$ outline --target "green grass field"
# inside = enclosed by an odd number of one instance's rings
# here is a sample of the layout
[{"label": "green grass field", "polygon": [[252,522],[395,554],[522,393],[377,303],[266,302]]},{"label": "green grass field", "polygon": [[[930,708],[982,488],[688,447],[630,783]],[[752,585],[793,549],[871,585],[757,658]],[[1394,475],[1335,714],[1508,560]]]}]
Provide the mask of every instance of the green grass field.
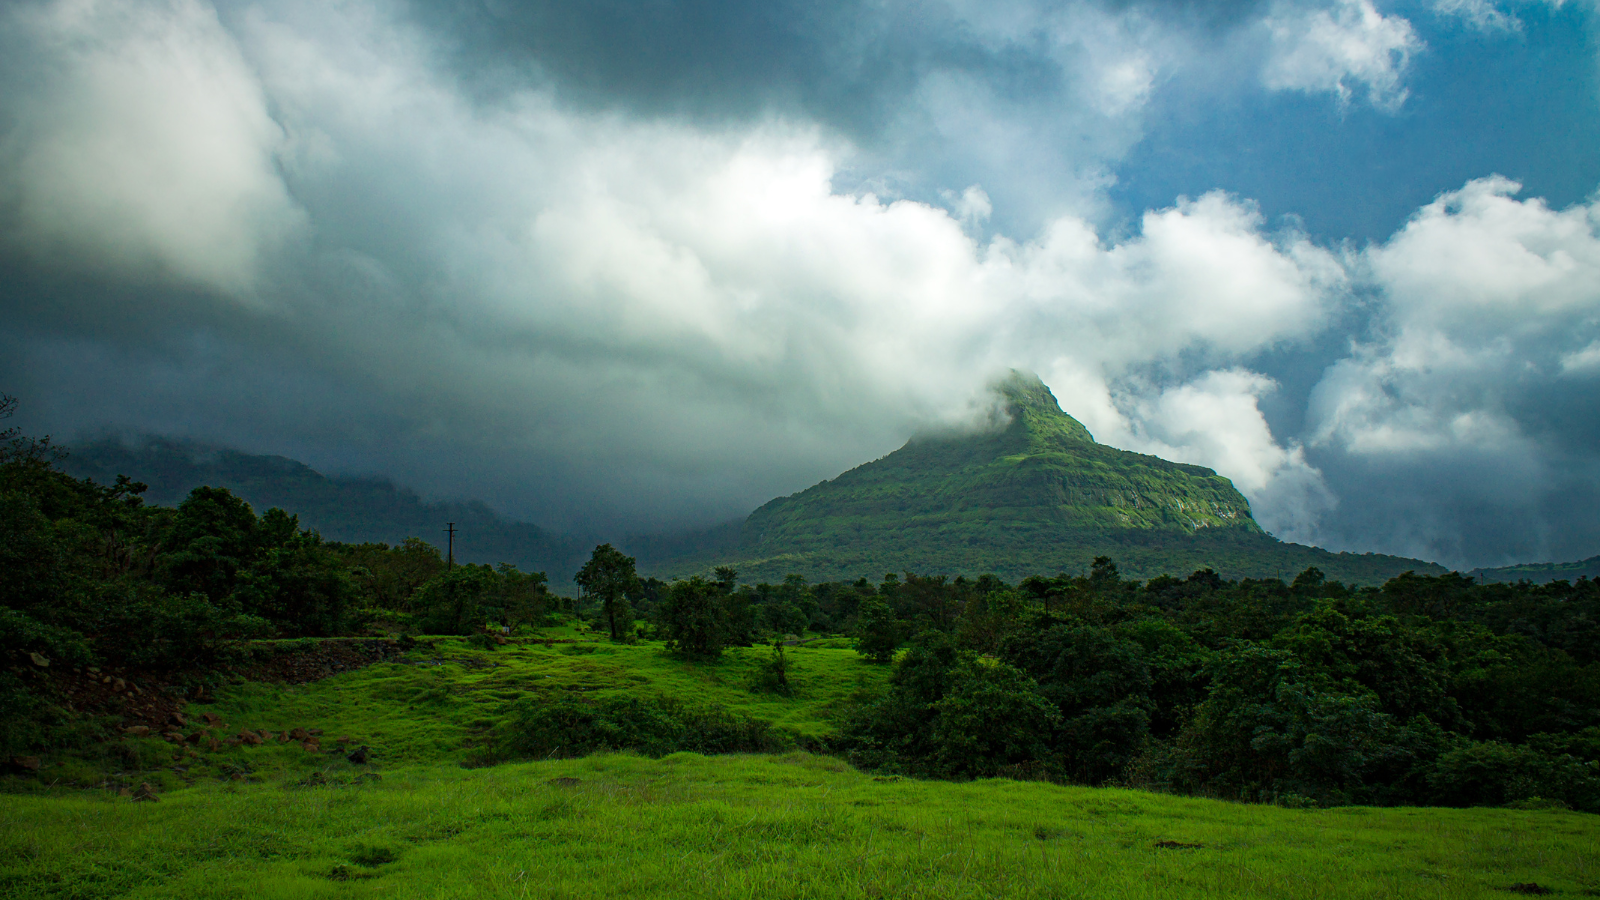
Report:
[{"label": "green grass field", "polygon": [[432,651],[414,651],[404,662],[386,663],[302,686],[243,684],[224,692],[214,706],[192,705],[194,712],[213,711],[233,728],[280,730],[320,726],[328,737],[347,736],[372,748],[377,757],[391,763],[465,760],[500,720],[507,704],[531,693],[554,690],[576,691],[590,697],[664,695],[695,703],[713,703],[804,736],[819,736],[833,730],[832,721],[856,696],[876,693],[886,681],[889,668],[864,662],[854,650],[838,647],[787,647],[794,693],[789,697],[750,690],[754,674],[771,653],[767,647],[729,648],[718,661],[687,661],[668,654],[658,641],[622,646],[596,640],[550,645],[509,645],[490,652],[477,649],[460,640],[439,639]]},{"label": "green grass field", "polygon": [[[752,693],[749,678],[769,650],[733,650],[716,663],[687,663],[649,643],[621,647],[593,642],[478,650],[452,639],[407,657],[298,687],[238,684],[191,713],[214,712],[227,723],[217,731],[322,729],[324,752],[311,753],[292,741],[187,752],[152,738],[126,740],[117,754],[48,761],[43,781],[12,781],[0,805],[0,898],[182,897],[906,897],[1247,897],[1274,898],[1505,897],[1513,885],[1534,883],[1568,895],[1600,895],[1600,817],[1557,811],[1402,809],[1291,810],[1135,792],[996,780],[960,784],[878,778],[814,754],[706,757],[680,753],[655,761],[627,753],[471,768],[510,702],[530,692],[561,688],[591,694],[665,694],[692,702],[713,702],[804,735],[824,735],[854,696],[879,690],[888,672],[840,646],[790,648],[795,697]],[[359,766],[332,750],[336,735],[373,748],[373,762]],[[144,783],[157,790],[158,802],[136,802],[116,791]]]},{"label": "green grass field", "polygon": [[[797,898],[1161,897],[1298,898],[1500,897],[1510,885],[1532,883],[1579,896],[1600,889],[1600,835],[1594,817],[1571,813],[1492,810],[1289,810],[1112,790],[994,781],[959,784],[875,779],[827,758],[797,753],[778,757],[673,755],[657,761],[620,754],[469,770],[444,765],[403,767],[361,784],[214,783],[169,793],[158,803],[135,803],[91,795],[12,797],[0,814],[0,881],[9,897],[290,898],[329,897],[658,897]],[[1201,846],[1163,849],[1163,840]]]}]

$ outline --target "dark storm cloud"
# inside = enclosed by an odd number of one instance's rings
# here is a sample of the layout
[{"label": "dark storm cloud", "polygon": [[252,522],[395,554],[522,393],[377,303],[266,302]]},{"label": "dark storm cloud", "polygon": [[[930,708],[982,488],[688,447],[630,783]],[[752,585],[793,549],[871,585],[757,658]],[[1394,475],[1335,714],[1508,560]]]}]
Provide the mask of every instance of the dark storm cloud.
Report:
[{"label": "dark storm cloud", "polygon": [[621,111],[633,116],[680,118],[713,128],[777,117],[815,123],[852,143],[854,151],[835,176],[841,187],[941,203],[942,193],[980,183],[996,201],[995,227],[1031,232],[1052,215],[1086,208],[1086,183],[1098,183],[1102,169],[1138,137],[1137,121],[1120,115],[1125,100],[1109,96],[1099,78],[1105,63],[1127,53],[1131,36],[1063,19],[1064,10],[1090,11],[1101,27],[1120,14],[1087,4],[1017,3],[995,9],[940,3],[669,2],[549,2],[454,4],[413,0],[408,9],[480,101],[492,106],[528,86],[551,86],[562,103],[585,109]]},{"label": "dark storm cloud", "polygon": [[[482,87],[541,78],[553,80],[570,101],[624,107],[641,114],[687,114],[712,118],[755,116],[776,111],[801,113],[864,139],[879,133],[930,71],[951,70],[983,80],[1000,96],[1014,101],[1059,99],[1071,77],[1052,50],[1051,17],[1063,3],[1021,3],[979,8],[934,1],[903,4],[726,0],[569,3],[546,0],[462,4],[411,0],[412,15],[428,32],[443,36],[454,66]],[[1247,19],[1260,3],[1192,0],[1145,0],[1110,4],[1109,12],[1159,15],[1168,23],[1236,24]],[[1014,25],[998,29],[978,24],[991,12]]]},{"label": "dark storm cloud", "polygon": [[1467,568],[1531,561],[1568,561],[1593,557],[1600,548],[1600,526],[1590,512],[1600,501],[1600,462],[1593,454],[1509,455],[1495,451],[1461,448],[1435,453],[1378,457],[1346,454],[1311,454],[1311,459],[1343,496],[1339,509],[1322,520],[1318,542],[1333,549],[1363,551],[1376,546],[1395,553]]}]

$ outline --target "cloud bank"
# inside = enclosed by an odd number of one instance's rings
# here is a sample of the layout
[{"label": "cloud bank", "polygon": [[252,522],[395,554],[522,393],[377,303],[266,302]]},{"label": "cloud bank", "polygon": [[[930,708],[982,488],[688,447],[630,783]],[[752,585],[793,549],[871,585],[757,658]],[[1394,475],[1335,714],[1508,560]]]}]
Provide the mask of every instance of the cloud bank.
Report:
[{"label": "cloud bank", "polygon": [[[1247,493],[1263,525],[1285,538],[1479,564],[1532,554],[1576,555],[1599,540],[1559,507],[1596,485],[1588,384],[1600,376],[1600,242],[1594,205],[1555,211],[1496,177],[1439,197],[1389,240],[1367,249],[1319,243],[1222,190],[1181,199],[1120,226],[1105,216],[1106,168],[1138,138],[1149,92],[1221,47],[1253,46],[1262,90],[1298,91],[1393,112],[1405,98],[1404,67],[1420,45],[1405,20],[1364,2],[1208,15],[1167,27],[1157,6],[938,6],[908,38],[883,11],[828,7],[809,19],[708,4],[655,24],[610,7],[515,6],[497,31],[448,9],[369,2],[208,5],[198,0],[62,0],[14,5],[0,21],[0,252],[6,389],[33,404],[44,428],[157,431],[292,455],[332,470],[384,473],[434,493],[485,498],[509,513],[565,528],[651,528],[714,523],[893,449],[917,430],[963,424],[985,408],[984,386],[1009,367],[1035,369],[1101,441],[1217,468]],[[1336,348],[1300,405],[1304,427],[1275,429],[1266,408],[1285,401],[1273,359],[1322,353]],[[690,34],[717,52],[688,63],[669,37]],[[774,31],[763,55],[736,49],[751,32]],[[820,49],[824,37],[854,28],[856,43]]]}]

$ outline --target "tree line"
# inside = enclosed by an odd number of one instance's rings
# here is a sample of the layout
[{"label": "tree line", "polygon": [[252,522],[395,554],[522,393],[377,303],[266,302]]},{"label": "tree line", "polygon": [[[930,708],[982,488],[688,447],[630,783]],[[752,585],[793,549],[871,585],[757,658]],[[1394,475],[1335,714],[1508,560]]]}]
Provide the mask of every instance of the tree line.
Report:
[{"label": "tree line", "polygon": [[61,473],[56,448],[10,429],[0,437],[0,756],[63,741],[65,718],[38,677],[49,666],[115,665],[159,673],[171,685],[224,664],[244,639],[404,632],[463,635],[545,625],[579,615],[616,641],[660,638],[672,653],[711,659],[728,647],[818,635],[851,635],[865,665],[892,666],[887,692],[846,715],[826,747],[866,769],[945,778],[1004,776],[1112,784],[1289,804],[1559,804],[1600,812],[1600,582],[1480,584],[1458,574],[1430,577],[1405,574],[1377,588],[1351,588],[1309,569],[1293,579],[1222,579],[1210,570],[1143,581],[1125,579],[1104,556],[1084,575],[1035,576],[1011,585],[991,575],[970,579],[904,573],[855,582],[742,584],[731,568],[669,582],[640,576],[626,554],[602,544],[574,577],[583,594],[573,600],[550,592],[545,575],[508,566],[450,565],[426,542],[347,544],[325,541],[283,509],[258,513],[224,488],[200,487],[174,508],[146,505],[135,482],[102,485]]}]

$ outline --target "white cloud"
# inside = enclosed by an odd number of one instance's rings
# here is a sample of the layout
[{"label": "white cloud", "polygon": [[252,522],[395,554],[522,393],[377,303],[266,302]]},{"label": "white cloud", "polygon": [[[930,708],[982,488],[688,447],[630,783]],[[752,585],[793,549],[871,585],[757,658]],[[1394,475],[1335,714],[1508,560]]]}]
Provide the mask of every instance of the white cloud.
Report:
[{"label": "white cloud", "polygon": [[1367,98],[1376,107],[1393,110],[1402,105],[1409,94],[1402,81],[1412,55],[1424,47],[1409,21],[1399,15],[1385,16],[1368,0],[1336,0],[1331,8],[1308,8],[1281,2],[1264,22],[1272,37],[1270,53],[1262,77],[1268,89],[1334,93],[1342,103],[1348,103],[1358,89],[1364,88]]},{"label": "white cloud", "polygon": [[1392,240],[1368,254],[1375,276],[1392,298],[1395,313],[1401,323],[1421,325],[1437,324],[1445,333],[1487,342],[1528,333],[1543,335],[1589,313],[1600,295],[1600,243],[1595,236],[1600,224],[1600,206],[1580,204],[1561,212],[1551,210],[1541,199],[1516,200],[1521,185],[1499,175],[1471,181],[1460,190],[1446,193],[1420,210]]},{"label": "white cloud", "polygon": [[[232,290],[255,279],[274,333],[330,378],[369,391],[362,414],[386,417],[393,434],[374,454],[451,434],[487,457],[563,460],[565,489],[611,509],[662,508],[690,492],[709,507],[736,510],[889,450],[914,429],[967,419],[989,379],[1013,365],[1042,372],[1074,412],[1103,435],[1169,434],[1174,448],[1214,464],[1259,495],[1310,472],[1292,451],[1275,446],[1253,402],[1263,383],[1233,370],[1239,356],[1316,333],[1346,280],[1340,261],[1297,234],[1267,235],[1258,210],[1219,191],[1144,215],[1139,234],[1109,243],[1082,217],[1056,214],[1037,239],[981,241],[970,229],[994,208],[981,188],[963,192],[954,215],[931,205],[836,189],[835,177],[854,149],[806,124],[774,119],[732,129],[565,109],[547,92],[528,89],[485,107],[462,95],[415,34],[387,19],[385,6],[347,2],[303,18],[295,4],[254,6],[237,22],[237,46],[220,40],[210,12],[182,3],[67,60],[65,83],[95,87],[72,101],[74,129],[55,132],[69,151],[131,143],[140,172],[194,166],[172,191],[146,190],[147,176],[120,177],[115,189],[136,192],[65,222],[57,231],[104,256],[122,235],[143,254],[203,284]],[[138,130],[94,90],[110,90],[100,72],[175,79],[162,61],[193,59],[206,80],[149,83]],[[275,163],[301,203],[315,241],[284,249],[267,277],[254,278],[272,229],[294,220]],[[1127,373],[1185,355],[1202,367],[1189,392],[1134,391]],[[90,152],[56,154],[52,198],[87,196],[106,160]],[[338,433],[350,412],[343,407],[282,421],[284,431]],[[173,50],[126,65],[124,48],[157,26]],[[1184,404],[1225,406],[1244,415],[1205,434]],[[154,227],[180,200],[198,208],[207,228]],[[423,486],[468,494],[455,468],[429,467]],[[222,135],[201,149],[176,137],[198,120]],[[540,496],[500,499],[544,516]],[[239,341],[269,320],[239,320]],[[24,218],[27,234],[57,233]],[[1277,514],[1257,496],[1264,521]]]},{"label": "white cloud", "polygon": [[1497,176],[1472,181],[1421,209],[1397,235],[1364,254],[1371,281],[1384,293],[1384,339],[1359,348],[1356,354],[1332,368],[1312,398],[1319,442],[1337,441],[1361,453],[1431,451],[1461,445],[1525,447],[1508,394],[1563,372],[1578,371],[1600,356],[1593,339],[1600,331],[1600,205],[1578,205],[1563,211],[1551,210],[1541,199],[1516,200],[1520,185]]},{"label": "white cloud", "polygon": [[1584,373],[1600,371],[1600,339],[1579,350],[1561,355],[1560,362],[1562,373]]},{"label": "white cloud", "polygon": [[235,294],[249,291],[263,258],[303,223],[277,174],[274,153],[283,137],[251,72],[211,7],[193,0],[132,3],[115,0],[64,0],[52,4],[17,3],[0,15],[9,81],[30,88],[6,91],[0,109],[10,121],[0,140],[0,192],[15,212],[8,237],[14,246],[59,266],[101,266],[121,277],[150,278]]},{"label": "white cloud", "polygon": [[1240,368],[1208,371],[1194,380],[1137,399],[1131,409],[1133,433],[1122,439],[1128,447],[1167,458],[1205,465],[1227,474],[1241,491],[1251,498],[1257,520],[1270,532],[1286,540],[1309,541],[1315,538],[1320,520],[1336,503],[1320,472],[1306,461],[1302,447],[1282,445],[1275,439],[1257,404],[1262,396],[1277,389],[1277,384],[1266,376]]},{"label": "white cloud", "polygon": [[[1531,524],[1538,521],[1539,490],[1554,489],[1549,473],[1568,468],[1580,481],[1584,463],[1564,462],[1562,442],[1588,443],[1588,413],[1572,412],[1570,388],[1559,385],[1560,379],[1585,375],[1600,366],[1600,203],[1580,204],[1557,212],[1538,199],[1516,200],[1520,185],[1498,176],[1475,180],[1422,208],[1398,234],[1363,253],[1364,280],[1381,293],[1377,338],[1355,348],[1351,356],[1329,368],[1310,398],[1311,446],[1338,452],[1365,466],[1411,467],[1432,477],[1458,469],[1477,499],[1492,497]],[[1462,524],[1446,522],[1436,528],[1447,548],[1460,537]],[[1463,550],[1447,550],[1457,563],[1479,564]],[[1489,481],[1478,481],[1481,470],[1499,472]]]},{"label": "white cloud", "polygon": [[1441,15],[1458,17],[1464,20],[1473,27],[1482,32],[1510,32],[1521,31],[1523,22],[1513,14],[1502,10],[1489,0],[1434,0],[1432,7],[1435,12]]}]

